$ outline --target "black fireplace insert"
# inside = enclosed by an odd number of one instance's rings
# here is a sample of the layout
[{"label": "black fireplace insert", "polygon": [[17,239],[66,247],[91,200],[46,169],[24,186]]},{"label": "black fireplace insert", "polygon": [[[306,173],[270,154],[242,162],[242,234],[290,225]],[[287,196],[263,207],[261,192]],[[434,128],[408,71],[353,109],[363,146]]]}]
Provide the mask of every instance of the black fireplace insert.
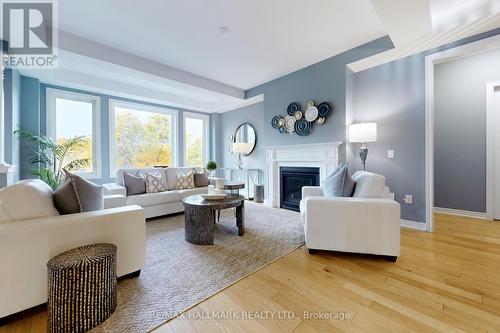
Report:
[{"label": "black fireplace insert", "polygon": [[319,168],[311,167],[280,167],[280,207],[288,210],[299,211],[300,200],[302,199],[302,186],[319,186]]}]

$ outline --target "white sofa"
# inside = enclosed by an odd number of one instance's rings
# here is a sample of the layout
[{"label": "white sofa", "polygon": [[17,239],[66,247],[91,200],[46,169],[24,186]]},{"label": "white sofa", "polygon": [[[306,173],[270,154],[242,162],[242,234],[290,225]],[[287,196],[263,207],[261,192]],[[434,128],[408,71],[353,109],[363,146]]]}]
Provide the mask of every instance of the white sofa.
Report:
[{"label": "white sofa", "polygon": [[[177,178],[177,173],[180,171],[184,173],[194,169],[198,172],[202,172],[200,168],[186,167],[169,167],[167,168],[153,168],[131,169],[118,169],[116,176],[115,183],[103,184],[104,194],[107,195],[124,196],[127,205],[139,205],[144,209],[146,218],[149,218],[176,213],[183,212],[184,208],[182,201],[185,197],[196,194],[207,193],[208,187],[197,187],[192,189],[176,190]],[[164,183],[167,184],[168,191],[157,193],[148,193],[128,196],[123,179],[124,171],[135,175],[139,173],[145,177],[146,173],[157,174],[161,174],[163,178]]]},{"label": "white sofa", "polygon": [[[83,245],[102,242],[115,244],[117,248],[117,276],[137,275],[145,264],[146,250],[145,218],[143,209],[138,206],[128,206],[68,215],[59,215],[53,206],[50,188],[41,194],[43,198],[37,198],[40,194],[33,191],[19,198],[20,192],[4,188],[0,192],[0,319],[9,315],[47,302],[47,262],[53,257],[67,250]],[[29,181],[31,185],[44,187],[37,180]],[[38,209],[41,217],[33,217]],[[17,201],[18,207],[12,207]]]},{"label": "white sofa", "polygon": [[[306,246],[312,254],[317,250],[324,250],[382,255],[394,262],[400,254],[400,205],[392,199],[389,189],[385,185],[385,178],[379,175],[363,172],[352,175],[357,184],[353,197],[324,197],[322,187],[306,186],[302,188],[301,214],[304,225]],[[360,181],[365,182],[360,185]],[[374,185],[377,189],[373,190]]]}]

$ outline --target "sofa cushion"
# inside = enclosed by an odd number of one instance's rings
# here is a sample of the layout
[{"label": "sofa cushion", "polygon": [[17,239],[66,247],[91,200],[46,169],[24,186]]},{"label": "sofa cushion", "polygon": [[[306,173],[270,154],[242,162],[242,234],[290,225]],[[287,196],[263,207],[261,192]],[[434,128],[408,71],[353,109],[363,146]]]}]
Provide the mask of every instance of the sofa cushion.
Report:
[{"label": "sofa cushion", "polygon": [[68,177],[59,187],[53,194],[54,204],[56,208],[60,214],[73,214],[81,212],[81,206],[73,186],[72,180]]},{"label": "sofa cushion", "polygon": [[66,176],[70,178],[77,197],[81,207],[81,212],[86,212],[100,210],[104,209],[103,195],[102,186],[93,183],[87,180],[82,177],[72,173],[65,171]]},{"label": "sofa cushion", "polygon": [[12,219],[9,215],[1,202],[0,203],[0,223],[11,222],[12,220]]},{"label": "sofa cushion", "polygon": [[146,181],[143,176],[139,173],[135,175],[128,172],[124,172],[123,174],[124,186],[126,190],[127,195],[133,195],[146,193]]},{"label": "sofa cushion", "polygon": [[337,168],[331,175],[324,180],[322,184],[323,192],[325,197],[351,197],[353,193],[355,184],[348,171],[348,165],[342,165]]},{"label": "sofa cushion", "polygon": [[383,196],[385,191],[385,177],[381,175],[375,173],[364,171],[359,171],[354,174],[352,178],[356,183],[355,191],[354,192],[353,197],[368,198],[379,198]]},{"label": "sofa cushion", "polygon": [[179,191],[164,191],[166,192],[153,193],[149,193],[131,196],[127,196],[127,205],[138,205],[142,207],[152,206],[157,205],[169,203],[177,202],[181,201],[181,196]]},{"label": "sofa cushion", "polygon": [[167,188],[166,184],[164,184],[162,175],[159,173],[154,174],[154,175],[148,172],[147,174],[146,172],[146,192],[149,193],[155,193],[162,192],[167,190]]},{"label": "sofa cushion", "polygon": [[196,187],[198,188],[188,189],[179,190],[176,192],[179,192],[181,196],[181,199],[183,199],[189,196],[199,194],[208,193],[208,187]]},{"label": "sofa cushion", "polygon": [[12,221],[39,218],[60,215],[53,203],[53,192],[49,185],[38,179],[33,179],[31,180],[23,180],[13,185],[0,190],[0,201],[5,209],[5,213],[10,217]]}]

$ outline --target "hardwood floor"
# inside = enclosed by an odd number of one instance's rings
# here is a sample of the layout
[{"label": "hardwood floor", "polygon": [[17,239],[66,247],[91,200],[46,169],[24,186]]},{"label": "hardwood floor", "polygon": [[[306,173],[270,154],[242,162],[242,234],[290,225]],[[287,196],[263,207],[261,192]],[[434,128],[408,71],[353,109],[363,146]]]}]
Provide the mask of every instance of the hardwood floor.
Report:
[{"label": "hardwood floor", "polygon": [[[434,233],[427,233],[406,229],[402,229],[401,256],[395,264],[377,257],[323,252],[310,256],[305,248],[300,248],[199,304],[182,317],[171,320],[157,329],[155,333],[172,332],[399,332],[500,332],[500,223],[437,214]],[[39,313],[0,328],[0,332],[46,332],[46,313]],[[304,311],[312,313],[322,312],[345,316],[345,320],[333,319],[304,319]],[[257,320],[243,319],[244,314],[248,317],[260,315]],[[207,320],[206,317],[220,315],[218,320]],[[226,317],[236,316],[240,319],[221,318],[224,313]],[[275,319],[263,318],[267,314]]]}]

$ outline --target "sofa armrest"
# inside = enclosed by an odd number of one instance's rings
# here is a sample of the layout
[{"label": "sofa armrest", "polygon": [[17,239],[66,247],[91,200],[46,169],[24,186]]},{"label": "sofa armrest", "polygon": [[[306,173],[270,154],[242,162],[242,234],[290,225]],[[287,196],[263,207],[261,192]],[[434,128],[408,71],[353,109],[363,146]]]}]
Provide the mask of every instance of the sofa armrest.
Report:
[{"label": "sofa armrest", "polygon": [[400,240],[400,205],[395,200],[380,198],[325,197],[310,197],[305,199],[304,229],[307,248],[364,253],[370,253],[395,256],[399,256]]},{"label": "sofa armrest", "polygon": [[303,200],[307,198],[307,197],[316,196],[322,197],[323,195],[323,191],[321,187],[317,186],[303,186],[302,189],[302,198]]},{"label": "sofa armrest", "polygon": [[126,198],[122,195],[117,194],[115,195],[107,195],[103,196],[104,208],[105,209],[121,207],[126,206]]},{"label": "sofa armrest", "polygon": [[358,214],[369,215],[369,210],[389,210],[394,213],[398,213],[398,220],[399,218],[400,207],[399,203],[393,200],[385,198],[366,198],[344,197],[325,197],[312,196],[305,198],[305,208],[307,213],[322,211],[328,211],[335,216],[342,212],[349,211],[358,212]]},{"label": "sofa armrest", "polygon": [[114,183],[107,183],[102,185],[103,190],[103,194],[104,196],[111,195],[121,195],[125,197],[127,196],[127,193],[126,188],[118,184]]}]

